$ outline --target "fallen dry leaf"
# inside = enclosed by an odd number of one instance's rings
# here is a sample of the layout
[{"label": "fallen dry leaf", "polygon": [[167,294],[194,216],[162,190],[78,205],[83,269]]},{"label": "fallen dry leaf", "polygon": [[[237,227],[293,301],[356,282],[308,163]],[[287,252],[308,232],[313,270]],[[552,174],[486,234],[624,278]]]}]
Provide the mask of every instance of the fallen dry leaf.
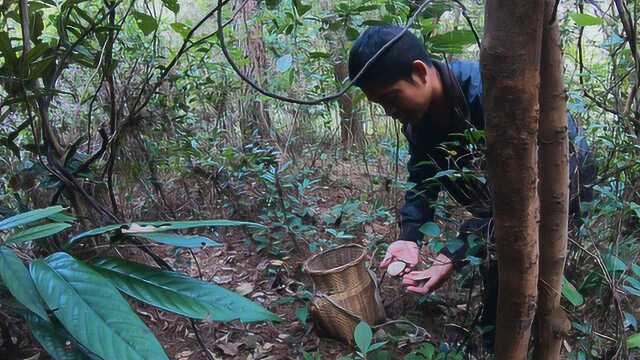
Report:
[{"label": "fallen dry leaf", "polygon": [[242,282],[235,288],[235,292],[236,292],[241,295],[246,295],[250,293],[254,290],[254,287],[252,283],[248,282]]},{"label": "fallen dry leaf", "polygon": [[221,350],[222,350],[225,355],[228,355],[233,356],[237,355],[239,351],[239,347],[242,346],[242,343],[220,343],[216,346]]}]

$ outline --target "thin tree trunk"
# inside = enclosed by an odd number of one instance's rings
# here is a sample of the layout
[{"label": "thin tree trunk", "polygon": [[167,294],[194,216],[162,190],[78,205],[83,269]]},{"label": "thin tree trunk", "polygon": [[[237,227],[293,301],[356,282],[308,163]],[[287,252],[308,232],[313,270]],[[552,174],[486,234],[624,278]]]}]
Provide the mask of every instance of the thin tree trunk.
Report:
[{"label": "thin tree trunk", "polygon": [[559,359],[563,336],[567,334],[569,323],[565,313],[560,307],[560,298],[565,257],[567,248],[568,225],[569,176],[566,96],[564,90],[562,75],[562,53],[560,45],[560,35],[557,21],[548,24],[552,18],[555,0],[545,0],[545,16],[542,49],[540,100],[539,154],[540,158],[540,244],[539,293],[537,320],[537,342],[535,358],[539,360],[548,360]]},{"label": "thin tree trunk", "polygon": [[[340,109],[340,120],[341,140],[342,146],[345,150],[354,145],[359,146],[364,142],[364,134],[362,124],[362,117],[360,112],[355,109],[353,101],[353,94],[349,93],[339,98],[338,101]],[[334,71],[336,78],[340,83],[348,77],[348,68],[346,62],[338,60],[334,64]]]},{"label": "thin tree trunk", "polygon": [[[245,53],[249,61],[245,71],[251,78],[256,79],[259,83],[263,83],[263,78],[267,67],[267,63],[265,47],[262,37],[262,24],[254,19],[257,12],[258,3],[257,0],[248,0],[242,10],[242,18],[246,28],[246,40]],[[240,122],[243,144],[248,144],[254,142],[252,137],[255,130],[263,141],[271,139],[270,131],[271,127],[271,121],[268,109],[264,101],[246,84],[244,93],[247,104],[240,104],[241,112],[241,117]],[[239,0],[239,5],[243,2]]]},{"label": "thin tree trunk", "polygon": [[540,80],[540,50],[544,4],[544,0],[487,0],[485,7],[485,36],[480,58],[484,85],[488,173],[492,191],[499,276],[499,293],[495,348],[497,359],[526,359],[531,327],[536,311],[538,272],[538,217],[539,205],[537,189],[537,138],[539,114],[538,96]]}]

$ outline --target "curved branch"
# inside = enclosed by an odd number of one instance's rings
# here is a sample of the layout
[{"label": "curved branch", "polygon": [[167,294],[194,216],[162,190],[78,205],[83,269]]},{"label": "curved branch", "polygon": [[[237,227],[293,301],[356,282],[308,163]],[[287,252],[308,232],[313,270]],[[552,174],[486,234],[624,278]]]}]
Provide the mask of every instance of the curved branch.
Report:
[{"label": "curved branch", "polygon": [[[233,61],[225,44],[224,35],[224,31],[218,31],[218,37],[223,54],[229,64],[239,77],[257,91],[266,96],[283,101],[303,105],[316,105],[334,100],[345,94],[370,66],[376,60],[391,46],[402,36],[404,35],[413,24],[418,15],[423,12],[427,5],[435,0],[425,0],[416,10],[407,22],[400,33],[399,33],[390,40],[368,60],[358,74],[354,78],[349,80],[345,86],[337,93],[320,98],[308,100],[297,99],[273,93],[264,89],[246,76],[240,69],[237,64]],[[217,18],[218,27],[222,30],[222,11],[218,11]],[[222,8],[224,4],[219,0],[218,7]]]}]

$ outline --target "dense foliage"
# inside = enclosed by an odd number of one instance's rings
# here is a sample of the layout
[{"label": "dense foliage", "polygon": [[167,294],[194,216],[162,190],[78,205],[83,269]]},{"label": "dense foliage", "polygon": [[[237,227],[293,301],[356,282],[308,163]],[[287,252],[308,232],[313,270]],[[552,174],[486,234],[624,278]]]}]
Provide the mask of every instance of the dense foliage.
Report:
[{"label": "dense foliage", "polygon": [[[156,307],[196,320],[257,322],[279,319],[264,307],[218,285],[184,275],[213,249],[234,238],[266,259],[303,259],[309,254],[344,242],[361,241],[377,256],[396,235],[396,213],[404,191],[414,185],[403,181],[407,149],[397,126],[354,88],[338,100],[311,106],[295,105],[260,94],[239,78],[221,52],[223,46],[241,71],[267,92],[299,99],[312,99],[335,93],[346,84],[346,55],[351,43],[366,26],[378,24],[404,24],[421,2],[381,0],[321,1],[292,0],[184,1],[94,1],[20,0],[0,4],[0,215],[0,329],[5,335],[25,322],[37,342],[56,359],[96,357],[107,359],[166,358],[165,350],[121,294]],[[562,30],[569,111],[578,119],[595,154],[599,178],[591,185],[598,197],[591,203],[583,203],[582,223],[571,236],[563,302],[573,326],[564,348],[571,358],[607,357],[640,347],[637,307],[640,291],[638,228],[640,210],[638,153],[640,64],[636,46],[637,3],[572,0],[561,4],[557,14]],[[375,332],[364,324],[357,330],[364,340],[348,352],[357,357],[392,357],[396,350],[408,359],[456,358],[471,353],[483,356],[477,345],[481,331],[476,322],[479,295],[478,268],[483,259],[469,258],[470,262],[443,291],[419,299],[420,304],[440,309],[439,323],[451,325],[430,342],[412,343],[405,331]],[[477,59],[483,26],[482,1],[432,1],[411,27],[438,60]],[[460,246],[454,235],[465,213],[443,193],[436,205],[438,222],[423,225],[432,251]],[[279,304],[299,304],[296,314],[277,314],[307,326],[309,289],[299,284],[293,293],[280,294]],[[438,173],[437,177],[473,176],[485,181],[480,169],[457,169]],[[291,352],[306,359],[319,358],[318,348],[291,347]],[[260,270],[260,276],[278,282],[278,271],[271,266]],[[96,286],[112,295],[94,298]],[[2,346],[11,349],[11,336],[4,336]],[[463,134],[481,140],[483,132]],[[405,315],[415,321],[417,311]],[[193,263],[180,260],[192,255]]]}]

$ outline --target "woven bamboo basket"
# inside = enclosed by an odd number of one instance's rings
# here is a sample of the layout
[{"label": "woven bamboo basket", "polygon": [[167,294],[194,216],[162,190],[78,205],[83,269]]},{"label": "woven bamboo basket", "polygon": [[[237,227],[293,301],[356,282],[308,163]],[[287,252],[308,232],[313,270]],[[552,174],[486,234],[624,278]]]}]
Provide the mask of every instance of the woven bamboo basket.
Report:
[{"label": "woven bamboo basket", "polygon": [[366,249],[359,245],[351,244],[342,246],[319,253],[305,261],[303,268],[311,277],[315,288],[311,309],[311,313],[319,330],[327,335],[353,344],[353,333],[356,326],[360,321],[365,321],[371,325],[377,324],[385,320],[385,313],[377,286],[374,274],[365,267]]}]

